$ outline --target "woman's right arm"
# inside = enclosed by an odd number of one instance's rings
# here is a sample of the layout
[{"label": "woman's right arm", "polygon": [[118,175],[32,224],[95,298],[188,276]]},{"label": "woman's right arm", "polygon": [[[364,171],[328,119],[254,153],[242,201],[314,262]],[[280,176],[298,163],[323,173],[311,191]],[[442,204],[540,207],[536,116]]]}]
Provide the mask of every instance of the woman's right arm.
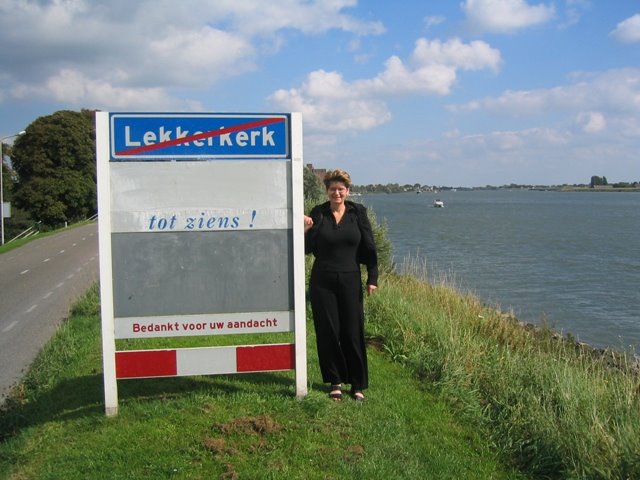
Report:
[{"label": "woman's right arm", "polygon": [[313,224],[313,219],[309,216],[304,215],[304,232],[305,234],[312,228]]}]

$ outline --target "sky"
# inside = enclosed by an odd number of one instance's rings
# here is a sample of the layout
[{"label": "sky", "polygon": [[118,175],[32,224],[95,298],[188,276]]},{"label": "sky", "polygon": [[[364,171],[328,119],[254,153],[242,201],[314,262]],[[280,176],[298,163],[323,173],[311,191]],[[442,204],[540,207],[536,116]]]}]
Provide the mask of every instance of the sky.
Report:
[{"label": "sky", "polygon": [[98,109],[108,111],[277,113],[302,111],[304,128],[304,162],[319,168],[345,168],[357,185],[392,183],[449,186],[588,184],[593,175],[606,176],[609,182],[640,181],[640,0],[400,0],[178,0],[0,0],[0,137],[21,131],[37,118],[62,110]]}]

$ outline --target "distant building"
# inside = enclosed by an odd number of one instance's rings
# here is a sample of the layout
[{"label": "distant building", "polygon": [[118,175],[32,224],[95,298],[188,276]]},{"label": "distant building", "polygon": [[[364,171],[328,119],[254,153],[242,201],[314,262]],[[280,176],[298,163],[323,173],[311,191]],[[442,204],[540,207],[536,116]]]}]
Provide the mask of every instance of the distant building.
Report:
[{"label": "distant building", "polygon": [[322,181],[327,172],[327,169],[317,169],[313,167],[313,164],[309,163],[305,166],[309,169]]}]

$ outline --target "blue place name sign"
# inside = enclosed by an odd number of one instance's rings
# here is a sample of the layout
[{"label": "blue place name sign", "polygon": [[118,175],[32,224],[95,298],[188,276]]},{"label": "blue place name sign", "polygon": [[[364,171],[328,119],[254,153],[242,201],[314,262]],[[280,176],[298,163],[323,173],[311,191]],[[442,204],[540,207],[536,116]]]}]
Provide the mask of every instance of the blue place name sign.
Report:
[{"label": "blue place name sign", "polygon": [[110,149],[111,161],[172,160],[204,159],[209,158],[252,159],[281,159],[289,157],[289,137],[290,119],[288,114],[259,114],[173,113],[150,114],[142,113],[110,113]]}]

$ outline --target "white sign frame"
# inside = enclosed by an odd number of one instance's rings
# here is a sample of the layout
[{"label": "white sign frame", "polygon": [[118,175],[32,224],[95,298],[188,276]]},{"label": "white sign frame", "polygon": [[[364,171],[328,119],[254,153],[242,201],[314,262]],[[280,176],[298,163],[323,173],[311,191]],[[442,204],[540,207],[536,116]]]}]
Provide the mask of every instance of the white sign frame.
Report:
[{"label": "white sign frame", "polygon": [[[110,124],[110,112],[96,112],[96,142],[98,185],[100,284],[102,324],[103,371],[104,375],[105,412],[107,416],[115,416],[118,412],[118,394],[116,364],[116,338],[123,338],[121,333],[117,335],[114,313],[114,287],[113,280],[112,233],[122,229],[121,222],[115,221],[111,211],[112,197],[110,172],[111,158],[110,148],[112,143]],[[281,161],[291,162],[291,182],[290,215],[278,213],[273,217],[279,220],[265,224],[261,228],[268,229],[274,227],[291,229],[293,238],[292,246],[293,270],[293,310],[289,312],[266,312],[267,317],[280,314],[289,326],[293,322],[295,362],[295,389],[297,398],[304,398],[307,394],[306,310],[305,293],[304,231],[302,218],[304,214],[303,193],[303,147],[302,114],[294,111],[290,116],[290,158]],[[250,318],[250,314],[242,315],[238,318],[244,319]],[[124,230],[129,228],[127,220]],[[228,333],[244,333],[236,331]]]}]

